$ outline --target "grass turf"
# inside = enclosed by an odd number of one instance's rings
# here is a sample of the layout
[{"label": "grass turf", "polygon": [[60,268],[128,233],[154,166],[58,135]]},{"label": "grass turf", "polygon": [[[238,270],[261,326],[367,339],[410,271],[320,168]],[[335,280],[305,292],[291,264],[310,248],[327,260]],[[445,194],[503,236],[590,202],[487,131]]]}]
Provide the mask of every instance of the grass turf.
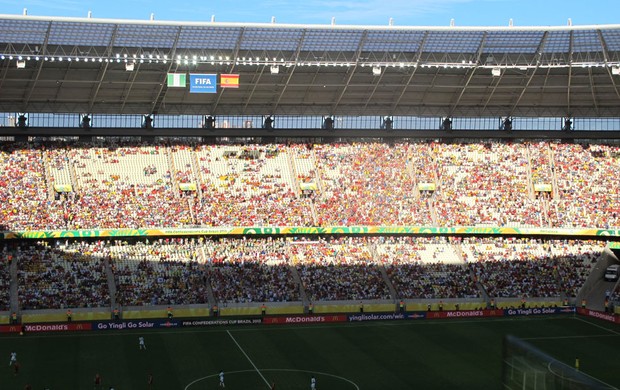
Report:
[{"label": "grass turf", "polygon": [[[521,317],[506,319],[464,319],[291,326],[259,326],[139,331],[131,330],[66,334],[34,334],[0,337],[0,357],[5,356],[5,368],[0,371],[0,390],[22,390],[27,382],[36,390],[47,388],[51,390],[92,389],[94,374],[99,373],[103,379],[102,389],[129,390],[149,389],[147,378],[150,373],[154,378],[152,389],[217,389],[219,384],[218,371],[224,370],[226,389],[268,389],[273,382],[278,390],[309,389],[312,374],[317,378],[317,390],[348,390],[432,388],[469,389],[501,389],[502,343],[504,334],[511,334],[524,339],[547,353],[572,366],[578,356],[582,371],[611,385],[620,387],[620,376],[616,373],[620,363],[620,330],[616,325],[592,319],[572,317]],[[16,352],[21,368],[17,376],[8,365],[11,350]],[[138,350],[138,336],[145,336],[147,350]]]}]

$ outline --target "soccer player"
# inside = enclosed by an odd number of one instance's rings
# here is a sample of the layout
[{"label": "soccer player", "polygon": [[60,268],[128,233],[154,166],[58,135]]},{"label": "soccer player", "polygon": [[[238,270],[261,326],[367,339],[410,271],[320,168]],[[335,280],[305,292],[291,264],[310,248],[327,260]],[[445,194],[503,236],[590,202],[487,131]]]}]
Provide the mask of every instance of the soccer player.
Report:
[{"label": "soccer player", "polygon": [[148,389],[151,390],[153,386],[154,380],[152,373],[149,373],[147,379]]},{"label": "soccer player", "polygon": [[311,379],[310,388],[313,390],[317,389],[316,388],[316,380],[314,376],[312,376]]},{"label": "soccer player", "polygon": [[99,373],[96,373],[94,379],[94,389],[97,390],[101,390],[102,388],[102,379]]},{"label": "soccer player", "polygon": [[139,349],[142,350],[142,349],[146,350],[146,348],[144,338],[145,337],[141,336],[139,338]]},{"label": "soccer player", "polygon": [[219,387],[225,387],[224,378],[224,373],[222,369],[219,374]]},{"label": "soccer player", "polygon": [[10,354],[10,358],[9,367],[15,363],[17,362],[16,356],[16,352],[11,352]]}]

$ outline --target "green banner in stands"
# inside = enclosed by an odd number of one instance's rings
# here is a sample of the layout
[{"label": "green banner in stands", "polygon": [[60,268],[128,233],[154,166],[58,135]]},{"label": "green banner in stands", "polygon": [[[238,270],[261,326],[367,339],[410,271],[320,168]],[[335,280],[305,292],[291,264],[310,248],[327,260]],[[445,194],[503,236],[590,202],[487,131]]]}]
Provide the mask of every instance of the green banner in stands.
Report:
[{"label": "green banner in stands", "polygon": [[185,236],[216,235],[220,236],[233,235],[241,236],[250,235],[317,235],[326,234],[330,235],[351,234],[357,235],[376,234],[403,235],[502,235],[546,236],[601,237],[620,237],[620,230],[587,228],[522,228],[500,227],[433,227],[411,226],[340,226],[318,227],[211,227],[187,228],[135,229],[67,230],[37,231],[0,231],[0,239],[37,239],[101,237],[174,236]]}]

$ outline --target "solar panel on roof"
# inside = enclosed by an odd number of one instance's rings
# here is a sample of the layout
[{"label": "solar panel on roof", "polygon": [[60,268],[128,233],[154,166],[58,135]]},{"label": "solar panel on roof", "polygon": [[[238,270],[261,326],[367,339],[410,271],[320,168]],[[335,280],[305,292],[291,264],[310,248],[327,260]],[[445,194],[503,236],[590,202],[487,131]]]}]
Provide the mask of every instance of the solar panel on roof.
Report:
[{"label": "solar panel on roof", "polygon": [[73,45],[96,46],[108,46],[112,37],[115,26],[114,24],[71,23],[67,22],[53,22],[50,30],[50,34],[48,43],[54,45]]},{"label": "solar panel on roof", "polygon": [[488,31],[484,44],[483,52],[494,53],[526,53],[528,54],[535,53],[540,44],[544,34],[544,31]]},{"label": "solar panel on roof", "polygon": [[570,33],[567,31],[549,31],[546,41],[543,48],[542,47],[542,52],[547,53],[565,53],[569,51],[570,45]]},{"label": "solar panel on roof", "polygon": [[278,29],[267,29],[249,28],[244,30],[240,48],[243,50],[275,50],[292,51],[296,50],[303,34],[303,29],[297,29],[286,30]]},{"label": "solar panel on roof", "polygon": [[179,27],[175,26],[141,25],[120,25],[119,23],[115,41],[115,46],[130,47],[148,47],[169,48],[173,46],[177,36]]},{"label": "solar panel on roof", "polygon": [[363,51],[396,52],[417,52],[425,34],[425,31],[369,31],[366,37],[363,47]]},{"label": "solar panel on roof", "polygon": [[357,51],[363,34],[363,30],[340,30],[334,31],[318,30],[308,29],[301,48],[302,51]]},{"label": "solar panel on roof", "polygon": [[235,27],[223,27],[193,26],[183,26],[179,38],[177,45],[178,48],[189,49],[193,48],[208,49],[231,49],[235,47],[241,32],[241,28]]},{"label": "solar panel on roof", "polygon": [[480,45],[484,32],[482,31],[475,31],[471,32],[465,31],[430,31],[423,48],[423,51],[427,52],[454,53],[473,53],[477,51]]},{"label": "solar panel on roof", "polygon": [[601,32],[607,48],[610,51],[620,51],[620,30],[602,30]]},{"label": "solar panel on roof", "polygon": [[587,30],[585,31],[575,31],[573,34],[573,52],[599,52],[603,49],[599,38],[597,30]]},{"label": "solar panel on roof", "polygon": [[48,21],[38,21],[4,20],[0,20],[0,42],[4,43],[23,44],[42,44],[45,40],[46,33],[50,22]]}]

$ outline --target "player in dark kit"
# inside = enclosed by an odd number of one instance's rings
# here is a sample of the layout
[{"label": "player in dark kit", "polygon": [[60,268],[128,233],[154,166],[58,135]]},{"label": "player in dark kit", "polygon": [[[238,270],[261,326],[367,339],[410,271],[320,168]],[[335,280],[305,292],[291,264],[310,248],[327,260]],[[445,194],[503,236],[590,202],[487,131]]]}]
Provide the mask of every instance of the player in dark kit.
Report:
[{"label": "player in dark kit", "polygon": [[99,373],[96,373],[93,381],[95,390],[101,390],[102,388],[102,379]]}]

